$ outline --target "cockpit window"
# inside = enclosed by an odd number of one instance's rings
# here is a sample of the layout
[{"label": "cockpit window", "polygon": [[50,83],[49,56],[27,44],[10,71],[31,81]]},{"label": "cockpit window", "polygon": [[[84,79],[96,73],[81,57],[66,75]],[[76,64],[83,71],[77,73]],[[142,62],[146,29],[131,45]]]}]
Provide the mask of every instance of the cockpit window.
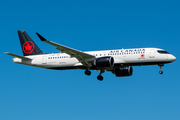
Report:
[{"label": "cockpit window", "polygon": [[162,50],[157,50],[158,53],[163,54],[171,54],[166,51]]}]

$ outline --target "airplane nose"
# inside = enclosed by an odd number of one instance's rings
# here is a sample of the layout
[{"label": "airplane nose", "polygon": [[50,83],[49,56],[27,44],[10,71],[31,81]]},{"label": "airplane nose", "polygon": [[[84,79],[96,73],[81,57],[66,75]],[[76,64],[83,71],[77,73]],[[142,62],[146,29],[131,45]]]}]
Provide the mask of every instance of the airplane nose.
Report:
[{"label": "airplane nose", "polygon": [[172,62],[176,60],[176,57],[172,55],[169,57],[169,60],[173,61]]},{"label": "airplane nose", "polygon": [[173,56],[174,57],[174,61],[177,59],[175,58],[177,57]]}]

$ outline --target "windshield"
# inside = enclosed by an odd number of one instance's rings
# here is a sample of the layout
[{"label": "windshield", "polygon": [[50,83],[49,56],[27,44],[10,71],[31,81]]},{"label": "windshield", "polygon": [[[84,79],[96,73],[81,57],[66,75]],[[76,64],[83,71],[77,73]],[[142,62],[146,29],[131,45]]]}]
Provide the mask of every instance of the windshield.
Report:
[{"label": "windshield", "polygon": [[162,50],[157,50],[158,53],[163,54],[171,54],[166,51]]}]

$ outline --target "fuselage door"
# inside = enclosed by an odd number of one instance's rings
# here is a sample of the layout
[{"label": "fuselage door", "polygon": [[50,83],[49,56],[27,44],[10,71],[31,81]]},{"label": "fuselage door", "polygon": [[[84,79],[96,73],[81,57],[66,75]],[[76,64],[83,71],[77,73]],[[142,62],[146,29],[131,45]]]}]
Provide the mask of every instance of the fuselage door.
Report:
[{"label": "fuselage door", "polygon": [[47,64],[47,57],[45,56],[43,56],[42,64]]},{"label": "fuselage door", "polygon": [[155,56],[155,50],[151,49],[149,54],[149,58],[154,58]]}]

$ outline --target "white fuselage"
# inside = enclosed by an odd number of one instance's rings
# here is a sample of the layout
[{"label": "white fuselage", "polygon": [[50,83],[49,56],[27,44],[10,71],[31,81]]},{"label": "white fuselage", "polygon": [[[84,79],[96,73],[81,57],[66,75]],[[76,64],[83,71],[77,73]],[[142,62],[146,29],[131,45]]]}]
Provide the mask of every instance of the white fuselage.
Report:
[{"label": "white fuselage", "polygon": [[[83,52],[92,55],[93,55],[97,58],[106,56],[110,56],[114,58],[114,65],[112,68],[108,68],[108,69],[112,69],[127,66],[133,66],[148,65],[163,64],[172,62],[176,60],[176,59],[173,55],[168,53],[158,52],[159,51],[164,51],[164,50],[156,48],[139,48],[135,49],[123,49],[111,50],[99,51],[95,51]],[[64,70],[69,69],[86,69],[85,66],[83,66],[81,62],[74,57],[69,55],[65,53],[59,53],[55,54],[48,54],[36,55],[26,56],[27,58],[31,58],[31,60],[23,60],[19,58],[15,58],[14,57],[13,62],[27,65],[43,68],[52,69]],[[92,68],[89,69],[97,69],[92,67]],[[93,60],[92,63],[93,65]]]}]

